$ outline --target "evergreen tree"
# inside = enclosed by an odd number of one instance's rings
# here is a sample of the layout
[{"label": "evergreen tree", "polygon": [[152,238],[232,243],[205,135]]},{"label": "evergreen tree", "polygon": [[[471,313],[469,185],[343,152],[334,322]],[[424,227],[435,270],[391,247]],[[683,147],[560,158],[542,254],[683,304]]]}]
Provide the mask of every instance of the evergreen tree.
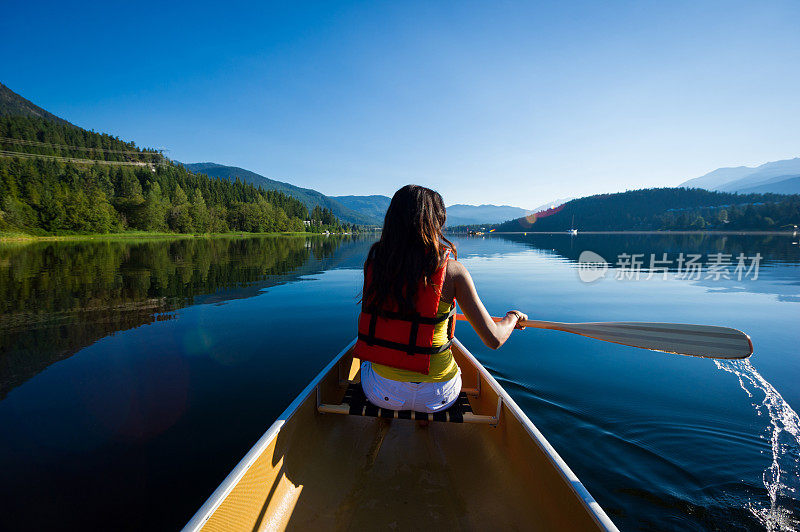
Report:
[{"label": "evergreen tree", "polygon": [[156,182],[150,186],[147,194],[142,217],[139,228],[149,231],[165,231],[168,229],[166,220],[170,205],[164,198],[162,194],[160,185]]},{"label": "evergreen tree", "polygon": [[187,195],[178,184],[173,194],[172,205],[169,216],[169,224],[170,228],[178,232],[185,233],[194,232],[193,222],[190,211],[190,207]]},{"label": "evergreen tree", "polygon": [[191,203],[190,212],[195,230],[202,233],[207,232],[209,228],[210,222],[209,212],[200,189],[195,189]]}]

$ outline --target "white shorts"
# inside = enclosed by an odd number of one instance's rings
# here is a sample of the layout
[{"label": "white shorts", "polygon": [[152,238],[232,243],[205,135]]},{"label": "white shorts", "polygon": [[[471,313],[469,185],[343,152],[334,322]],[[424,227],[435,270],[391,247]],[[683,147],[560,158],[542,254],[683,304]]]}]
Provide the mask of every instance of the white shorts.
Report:
[{"label": "white shorts", "polygon": [[376,406],[393,410],[409,410],[428,413],[432,413],[446,409],[456,401],[461,390],[461,374],[460,369],[455,377],[447,381],[439,382],[404,382],[387,379],[375,373],[370,362],[363,362],[361,366],[361,383],[367,399]]}]

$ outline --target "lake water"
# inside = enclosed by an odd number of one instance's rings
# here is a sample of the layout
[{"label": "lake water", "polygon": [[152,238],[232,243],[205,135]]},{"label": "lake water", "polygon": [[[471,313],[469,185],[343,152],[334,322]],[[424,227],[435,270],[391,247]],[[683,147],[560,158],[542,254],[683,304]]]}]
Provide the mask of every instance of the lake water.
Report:
[{"label": "lake water", "polygon": [[[301,389],[354,335],[362,264],[371,239],[278,237],[40,243],[0,245],[0,529],[178,529],[185,523]],[[725,325],[749,332],[756,350],[749,362],[722,362],[640,350],[553,331],[520,330],[498,351],[487,350],[466,323],[458,324],[457,335],[497,378],[532,419],[621,529],[790,530],[800,527],[800,424],[794,408],[800,409],[800,247],[792,236],[652,235],[527,235],[455,239],[460,258],[470,271],[487,308],[496,315],[517,307],[535,318],[559,321],[658,321]],[[605,276],[587,284],[578,260],[587,249],[612,263]],[[681,255],[701,254],[701,270],[685,278]],[[669,270],[647,273],[651,253],[661,261]],[[716,253],[730,254],[730,265],[714,259]],[[740,252],[746,269],[736,271]],[[635,267],[639,253],[645,269]]]}]

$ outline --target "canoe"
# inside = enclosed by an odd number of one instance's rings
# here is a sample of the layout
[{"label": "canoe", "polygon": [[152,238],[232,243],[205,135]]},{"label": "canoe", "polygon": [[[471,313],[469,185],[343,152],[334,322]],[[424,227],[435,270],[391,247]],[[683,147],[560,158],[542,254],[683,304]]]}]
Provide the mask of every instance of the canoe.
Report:
[{"label": "canoe", "polygon": [[462,411],[439,416],[424,427],[410,419],[424,414],[388,411],[358,402],[352,391],[360,389],[359,361],[352,356],[353,341],[318,374],[250,450],[185,527],[184,531],[263,530],[405,530],[434,529],[617,530],[613,523],[541,433],[479,361],[456,338],[452,351],[462,372]]}]

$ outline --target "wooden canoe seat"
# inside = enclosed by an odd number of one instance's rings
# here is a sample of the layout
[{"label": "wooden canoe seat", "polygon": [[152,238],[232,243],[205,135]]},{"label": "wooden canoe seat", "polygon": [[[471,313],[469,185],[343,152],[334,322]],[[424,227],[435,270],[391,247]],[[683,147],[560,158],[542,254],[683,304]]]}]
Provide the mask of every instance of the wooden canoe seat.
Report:
[{"label": "wooden canoe seat", "polygon": [[497,422],[497,417],[477,415],[473,413],[467,394],[462,391],[455,403],[446,409],[435,413],[429,413],[407,410],[397,411],[378,407],[369,402],[360,383],[349,383],[341,404],[319,404],[318,411],[322,413],[327,413],[374,417],[436,421],[443,422],[489,424],[494,426]]}]

